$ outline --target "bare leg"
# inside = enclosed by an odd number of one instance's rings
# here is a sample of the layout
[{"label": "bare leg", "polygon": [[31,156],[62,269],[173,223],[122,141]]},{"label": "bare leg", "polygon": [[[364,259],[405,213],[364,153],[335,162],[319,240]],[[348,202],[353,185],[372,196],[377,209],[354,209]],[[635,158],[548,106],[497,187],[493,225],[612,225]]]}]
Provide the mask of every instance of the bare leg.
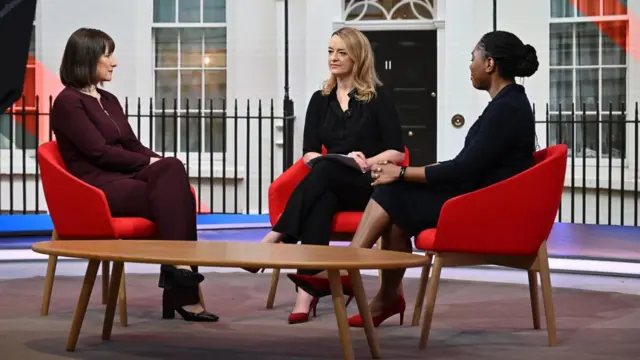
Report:
[{"label": "bare leg", "polygon": [[278,243],[282,241],[284,237],[284,234],[278,232],[272,231],[270,231],[261,241],[261,242],[266,243]]},{"label": "bare leg", "polygon": [[[404,296],[401,284],[406,269],[388,269],[382,270],[381,279],[381,288],[374,298],[370,306],[373,315],[378,314],[382,308],[391,304],[400,296]],[[383,243],[383,249],[386,250],[411,253],[413,250],[409,235],[403,229],[396,225],[392,225],[388,232],[384,234],[382,239]]]},{"label": "bare leg", "polygon": [[365,209],[363,215],[352,240],[350,246],[360,248],[372,248],[380,236],[388,230],[391,224],[390,218],[386,211],[376,202],[374,200],[370,200]]},{"label": "bare leg", "polygon": [[300,288],[298,288],[296,302],[292,311],[292,313],[308,313],[310,308],[311,303],[313,299],[313,296],[309,294]]}]

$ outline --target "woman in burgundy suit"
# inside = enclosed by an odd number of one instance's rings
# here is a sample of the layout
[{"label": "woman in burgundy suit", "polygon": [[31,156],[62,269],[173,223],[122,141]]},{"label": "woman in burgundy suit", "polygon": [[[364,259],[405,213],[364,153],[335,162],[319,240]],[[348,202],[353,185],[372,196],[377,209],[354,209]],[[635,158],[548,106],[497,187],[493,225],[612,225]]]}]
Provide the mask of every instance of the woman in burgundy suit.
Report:
[{"label": "woman in burgundy suit", "polygon": [[[112,71],[117,65],[113,53],[115,45],[111,37],[100,30],[81,28],[73,33],[66,44],[60,69],[61,80],[65,87],[56,98],[51,112],[50,121],[62,157],[69,172],[87,183],[100,189],[105,193],[112,215],[116,217],[142,217],[153,221],[157,228],[157,239],[164,240],[197,241],[196,204],[190,189],[189,179],[182,162],[175,158],[164,158],[142,145],[133,132],[117,98],[109,92],[97,88],[97,84],[112,80]],[[197,285],[205,279],[196,269],[185,266],[161,265],[159,287],[163,288],[163,318],[173,318],[176,310],[186,321],[217,321],[219,317],[205,311],[200,302]]]}]

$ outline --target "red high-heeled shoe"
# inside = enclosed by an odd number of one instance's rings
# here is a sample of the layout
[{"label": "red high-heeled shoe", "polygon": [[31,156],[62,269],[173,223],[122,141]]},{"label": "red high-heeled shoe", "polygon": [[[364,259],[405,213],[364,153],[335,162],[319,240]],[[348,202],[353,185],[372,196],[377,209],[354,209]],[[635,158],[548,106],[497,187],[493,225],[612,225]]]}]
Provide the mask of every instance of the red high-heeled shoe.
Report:
[{"label": "red high-heeled shoe", "polygon": [[[400,324],[402,327],[404,318],[404,313],[406,309],[406,304],[405,300],[403,296],[398,296],[393,304],[385,308],[377,315],[372,317],[374,327],[377,327],[383,322],[387,319],[397,314],[400,314]],[[360,314],[352,316],[348,319],[348,323],[350,327],[363,327],[363,320]]]},{"label": "red high-heeled shoe", "polygon": [[311,312],[313,311],[313,317],[316,317],[316,310],[319,299],[316,297],[314,297],[310,305],[309,311],[306,313],[296,312],[298,313],[290,313],[288,318],[289,324],[294,324],[308,322],[310,317]]},{"label": "red high-heeled shoe", "polygon": [[[314,276],[295,274],[287,274],[288,278],[296,285],[296,289],[299,287],[309,294],[317,298],[321,298],[331,294],[330,286],[328,278],[323,278]],[[353,298],[353,291],[349,276],[343,275],[341,277],[341,281],[343,290],[343,294],[348,296],[346,307]]]}]

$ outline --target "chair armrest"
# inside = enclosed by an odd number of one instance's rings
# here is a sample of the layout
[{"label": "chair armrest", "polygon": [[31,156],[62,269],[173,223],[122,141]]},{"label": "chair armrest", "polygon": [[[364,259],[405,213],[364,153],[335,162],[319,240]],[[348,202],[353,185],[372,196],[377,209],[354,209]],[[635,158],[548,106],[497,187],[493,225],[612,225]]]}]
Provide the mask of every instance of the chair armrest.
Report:
[{"label": "chair armrest", "polygon": [[296,162],[273,181],[268,190],[268,198],[269,216],[271,224],[275,225],[284,210],[287,203],[294,189],[299,183],[310,171],[308,167],[304,162],[303,159],[300,159]]}]

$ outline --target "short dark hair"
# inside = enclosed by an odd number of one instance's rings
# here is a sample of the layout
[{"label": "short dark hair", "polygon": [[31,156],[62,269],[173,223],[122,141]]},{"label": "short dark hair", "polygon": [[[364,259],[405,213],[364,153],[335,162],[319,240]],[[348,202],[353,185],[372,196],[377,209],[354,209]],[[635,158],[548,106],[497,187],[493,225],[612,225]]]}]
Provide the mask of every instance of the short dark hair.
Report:
[{"label": "short dark hair", "polygon": [[112,38],[104,32],[98,29],[80,28],[73,33],[69,38],[65,47],[60,68],[60,77],[63,85],[78,88],[85,88],[98,83],[97,72],[97,64],[102,55],[114,53],[115,48],[115,44]]},{"label": "short dark hair", "polygon": [[517,36],[512,33],[505,31],[494,31],[485,34],[478,43],[478,49],[483,50],[485,57],[489,57],[493,58],[497,66],[498,73],[505,79],[513,79],[516,77],[530,77],[538,70],[539,64],[536,49],[532,46],[528,44],[525,45]]}]

